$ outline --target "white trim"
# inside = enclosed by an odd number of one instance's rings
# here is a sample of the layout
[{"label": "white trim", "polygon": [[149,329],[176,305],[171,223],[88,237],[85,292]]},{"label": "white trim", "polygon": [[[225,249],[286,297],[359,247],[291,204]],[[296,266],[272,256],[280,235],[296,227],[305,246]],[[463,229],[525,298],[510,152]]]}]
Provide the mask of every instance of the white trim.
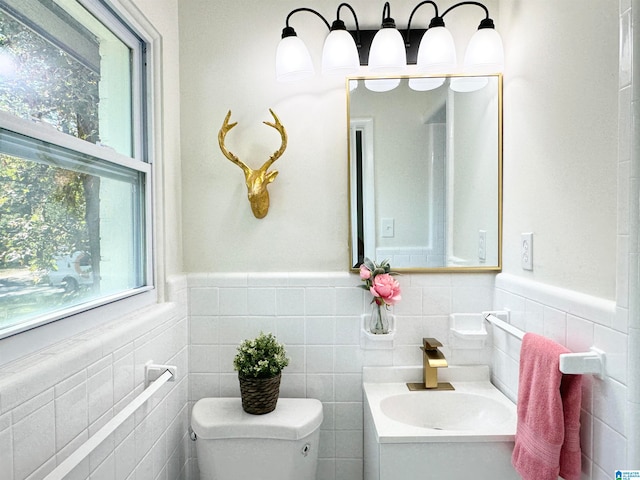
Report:
[{"label": "white trim", "polygon": [[151,49],[150,56],[147,49],[146,62],[147,137],[148,141],[147,162],[154,165],[148,178],[147,192],[149,196],[147,204],[147,218],[152,219],[152,228],[147,228],[147,243],[150,247],[150,254],[147,259],[147,267],[148,277],[153,283],[157,289],[158,301],[166,301],[165,283],[166,273],[165,243],[166,235],[165,227],[166,223],[165,219],[163,153],[164,112],[162,95],[163,89],[163,61],[162,36],[131,0],[104,0],[129,26],[142,40],[147,48]]},{"label": "white trim", "polygon": [[574,291],[545,284],[510,274],[500,273],[495,277],[495,287],[540,303],[545,305],[594,322],[602,325],[611,326],[614,321],[616,313],[616,302]]},{"label": "white trim", "polygon": [[[32,124],[25,120],[14,117],[7,121],[8,129],[20,133],[35,128],[54,144],[75,150],[147,173],[146,200],[147,237],[146,242],[147,262],[146,266],[148,287],[129,292],[127,298],[111,299],[111,302],[5,338],[0,338],[0,366],[28,355],[78,334],[119,319],[140,309],[165,300],[164,217],[162,159],[162,136],[163,130],[162,107],[162,37],[135,5],[129,0],[108,0],[108,4],[140,37],[147,47],[151,47],[151,55],[146,55],[147,85],[146,99],[148,103],[147,107],[148,163],[131,159],[112,150],[63,134],[46,125]],[[0,116],[0,122],[4,122],[4,114]],[[154,168],[149,164],[154,161]]]},{"label": "white trim", "polygon": [[[364,256],[374,260],[376,256],[375,192],[374,143],[374,121],[372,117],[366,118],[353,118],[350,122],[350,162],[351,206],[357,205],[357,184],[355,162],[357,157],[356,150],[355,131],[362,131],[362,160],[363,210]],[[358,257],[357,246],[357,213],[351,210],[351,227],[352,243],[351,266],[353,266]]]},{"label": "white trim", "polygon": [[74,336],[114,321],[121,319],[135,311],[156,303],[157,299],[156,289],[118,300],[108,304],[64,318],[12,336],[0,339],[0,366],[34,353],[61,341],[66,340]]},{"label": "white trim", "polygon": [[[94,16],[103,23],[115,19],[107,7],[111,2],[96,0],[75,0]],[[131,30],[118,23],[108,25],[109,30],[127,46],[133,49],[138,47],[139,38],[134,35]],[[119,9],[115,8],[113,10],[119,14]]]},{"label": "white trim", "polygon": [[36,121],[30,121],[16,116],[5,111],[0,111],[0,128],[37,140],[52,144],[56,146],[77,152],[107,161],[111,163],[129,168],[140,172],[149,173],[151,169],[147,163],[137,160],[117,152],[112,148],[105,146],[97,145],[70,135],[58,131],[55,127],[44,122]]},{"label": "white trim", "polygon": [[7,328],[0,329],[0,339],[12,336],[41,326],[50,323],[90,310],[136,295],[152,290],[154,288],[146,286],[140,288],[127,290],[116,294],[104,296],[94,299],[56,311],[38,316],[24,322],[18,323]]}]

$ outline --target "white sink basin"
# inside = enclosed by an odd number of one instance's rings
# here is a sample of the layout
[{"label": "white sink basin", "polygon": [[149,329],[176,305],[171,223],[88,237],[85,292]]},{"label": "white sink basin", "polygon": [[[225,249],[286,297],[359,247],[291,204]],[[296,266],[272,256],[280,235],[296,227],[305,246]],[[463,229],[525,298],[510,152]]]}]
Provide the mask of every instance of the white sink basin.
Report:
[{"label": "white sink basin", "polygon": [[[450,367],[441,371],[442,380],[451,382],[456,389],[452,391],[408,391],[405,381],[415,381],[414,379],[397,381],[387,378],[379,383],[365,379],[363,385],[366,402],[375,427],[378,442],[385,443],[449,441],[447,442],[513,441],[516,429],[516,405],[490,383],[488,368]],[[416,371],[420,374],[422,369]]]},{"label": "white sink basin", "polygon": [[391,480],[415,478],[481,479],[517,480],[521,478],[510,464],[516,429],[516,405],[490,383],[488,366],[450,367],[439,370],[439,380],[453,383],[455,391],[409,391],[405,382],[418,382],[422,375],[422,367],[367,367],[363,368],[364,412],[364,479]]},{"label": "white sink basin", "polygon": [[496,426],[509,424],[513,417],[513,410],[510,406],[491,398],[481,395],[456,391],[437,391],[435,392],[412,392],[389,396],[383,399],[380,403],[381,412],[392,420],[405,424],[428,429],[456,431],[481,431],[482,429],[493,430]]}]

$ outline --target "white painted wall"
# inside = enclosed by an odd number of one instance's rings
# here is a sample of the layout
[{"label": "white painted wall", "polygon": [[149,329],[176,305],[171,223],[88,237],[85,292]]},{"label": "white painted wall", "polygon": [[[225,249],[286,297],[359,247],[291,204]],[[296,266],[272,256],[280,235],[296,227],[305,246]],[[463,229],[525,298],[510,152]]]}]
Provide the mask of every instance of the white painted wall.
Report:
[{"label": "white painted wall", "polygon": [[[317,76],[308,82],[291,84],[277,83],[275,79],[275,52],[287,14],[301,5],[300,0],[224,2],[211,2],[207,0],[184,0],[179,3],[182,126],[184,245],[186,271],[338,271],[348,268],[348,182],[346,94],[343,81]],[[227,147],[254,168],[259,167],[279,145],[279,136],[261,122],[269,119],[270,106],[279,115],[289,134],[289,147],[275,166],[281,173],[270,186],[271,210],[265,219],[257,220],[251,215],[241,170],[222,156],[217,144],[217,133],[228,110],[239,123],[227,136]],[[300,13],[292,17],[291,24],[307,44],[318,70],[326,27],[315,15]],[[460,57],[483,12],[471,10],[452,13],[450,24],[459,41]],[[379,28],[383,3],[373,6],[369,0],[355,0],[352,4],[358,13],[361,27]],[[391,15],[404,26],[416,2],[397,1],[391,4]],[[320,0],[311,6],[332,19],[339,2]],[[418,15],[424,23],[434,14],[427,4]],[[341,16],[351,26],[349,14],[346,9]]]},{"label": "white painted wall", "polygon": [[[609,299],[615,298],[618,105],[618,3],[607,0],[591,0],[587,6],[580,0],[559,1],[501,1],[500,6],[500,29],[505,43],[504,127],[504,271],[533,280]],[[519,255],[520,236],[522,232],[534,232],[534,271],[526,272],[521,269]]]},{"label": "white painted wall", "polygon": [[[0,385],[12,387],[10,397],[0,388],[0,472],[12,480],[53,468],[55,457],[69,454],[55,446],[58,424],[65,436],[78,433],[76,427],[49,415],[56,403],[74,399],[70,394],[86,388],[85,403],[91,395],[114,388],[118,361],[132,356],[128,371],[138,372],[150,353],[156,360],[178,360],[190,374],[190,401],[205,395],[235,393],[233,374],[228,365],[235,344],[264,323],[285,328],[296,359],[285,384],[290,394],[324,396],[329,416],[323,427],[324,446],[322,471],[327,479],[360,479],[358,423],[340,423],[357,417],[361,400],[355,395],[361,364],[418,364],[417,343],[425,333],[446,337],[446,314],[486,309],[494,289],[491,275],[412,275],[403,277],[403,300],[394,311],[402,320],[402,337],[396,349],[379,356],[359,351],[353,328],[362,304],[362,292],[351,286],[358,278],[327,273],[347,268],[347,172],[345,95],[340,83],[316,79],[302,86],[276,84],[273,78],[273,54],[287,12],[301,4],[294,0],[267,2],[255,0],[222,4],[199,0],[135,0],[163,36],[163,120],[164,192],[156,201],[161,223],[160,270],[181,271],[180,214],[184,220],[184,269],[190,272],[231,272],[229,276],[189,275],[189,327],[183,322],[184,308],[175,316],[162,314],[115,326],[83,336],[90,347],[99,342],[102,356],[76,342],[77,350],[56,350],[76,371],[56,369],[52,384],[41,383],[40,368],[54,353],[41,354],[36,362],[22,361],[0,371]],[[508,67],[505,79],[505,146],[505,271],[511,274],[495,293],[494,306],[518,305],[523,328],[541,332],[577,348],[599,341],[617,355],[606,381],[587,391],[587,478],[607,478],[613,461],[625,462],[621,455],[609,456],[611,446],[625,445],[626,421],[639,421],[624,414],[624,394],[637,399],[626,366],[633,350],[615,346],[626,339],[627,320],[624,308],[633,303],[638,284],[630,282],[631,295],[619,302],[615,316],[590,315],[576,291],[607,301],[615,296],[618,4],[606,0],[592,1],[588,9],[578,0],[505,1],[496,20],[506,42]],[[272,187],[272,212],[261,222],[251,217],[241,173],[218,152],[216,133],[229,107],[241,124],[230,133],[228,146],[255,167],[277,148],[278,136],[263,124],[273,106],[290,133],[290,147],[276,166],[282,172]],[[130,463],[133,469],[153,468],[152,453],[169,453],[155,478],[179,478],[185,457],[185,381],[159,404],[169,414],[155,444]],[[311,16],[299,15],[292,23],[318,58],[325,27]],[[530,275],[519,270],[518,248],[520,231],[536,231],[535,271]],[[371,10],[368,0],[353,3],[369,16],[362,23],[377,24],[380,12]],[[395,18],[406,18],[414,2],[394,2],[392,6]],[[117,455],[115,445],[98,464],[110,470]],[[314,6],[329,16],[338,4],[322,0]],[[156,333],[170,329],[176,342],[164,346]],[[26,462],[28,449],[45,441],[36,458]],[[544,285],[559,285],[567,289],[551,298]],[[452,353],[450,359],[464,363],[475,361]],[[300,275],[272,273],[299,270],[312,272]],[[47,421],[47,435],[41,436],[41,419]],[[177,294],[183,305],[187,294],[183,287]],[[504,359],[513,368],[516,355]],[[82,406],[100,414],[102,407]],[[136,376],[131,388],[142,388]],[[602,35],[594,46],[593,31]],[[574,309],[563,311],[554,301]],[[88,435],[84,423],[78,437]],[[179,49],[176,14],[180,19]]]},{"label": "white painted wall", "polygon": [[[588,478],[603,478],[614,460],[624,464],[626,452],[610,456],[611,446],[625,445],[625,400],[627,393],[626,347],[614,347],[627,341],[626,295],[616,294],[617,215],[628,204],[618,197],[618,54],[619,4],[606,0],[593,0],[587,9],[581,0],[554,1],[501,0],[499,14],[494,17],[505,42],[507,68],[504,85],[504,224],[503,265],[506,276],[496,294],[494,307],[514,306],[523,329],[541,332],[577,349],[596,342],[613,351],[620,368],[610,371],[605,381],[585,390],[585,473]],[[301,5],[295,1],[266,2],[252,1],[214,6],[203,0],[180,1],[181,40],[183,177],[184,187],[185,269],[189,272],[232,272],[343,271],[348,263],[347,174],[345,95],[342,83],[316,77],[303,85],[274,83],[273,63],[275,50],[286,13]],[[252,219],[240,171],[220,155],[215,136],[228,108],[241,123],[229,136],[228,148],[257,167],[277,145],[277,137],[259,122],[266,119],[268,106],[278,111],[290,135],[289,148],[277,165],[282,173],[271,187],[273,208],[265,220]],[[315,17],[301,13],[290,22],[309,46],[317,66],[325,29]],[[528,273],[520,268],[520,232],[534,231],[534,271]],[[360,22],[370,26],[378,22],[379,12],[371,11],[370,2],[353,2],[368,17]],[[392,6],[395,19],[404,18],[415,2],[394,2]],[[337,4],[323,0],[313,6],[329,16]],[[423,285],[440,280],[436,275],[417,275],[410,280]],[[517,354],[493,368],[517,368]],[[606,314],[590,312],[588,305],[607,303]],[[406,307],[412,312],[416,293],[407,288]],[[434,307],[427,295],[420,316],[430,315]],[[454,34],[462,52],[466,33],[456,30]],[[452,28],[463,14],[455,12],[447,22]],[[613,299],[621,302],[614,316],[611,312]],[[309,313],[316,316],[324,311],[310,307]],[[461,311],[449,302],[446,310]],[[502,384],[513,387],[513,376]],[[412,331],[418,338],[423,329]]]},{"label": "white painted wall", "polygon": [[[214,3],[203,0],[180,1],[181,42],[183,175],[184,195],[185,267],[187,271],[224,271],[339,270],[348,265],[347,166],[345,94],[342,82],[318,77],[302,84],[278,84],[274,78],[274,55],[287,12],[301,5],[295,0],[272,2],[255,1]],[[601,0],[587,8],[578,0],[562,2],[501,2],[496,21],[506,44],[505,105],[505,202],[504,269],[508,272],[610,299],[614,298],[617,128],[617,54],[618,48],[617,5]],[[272,206],[268,217],[258,221],[251,216],[241,172],[221,155],[215,136],[228,109],[240,124],[227,137],[227,147],[252,166],[259,166],[278,145],[278,136],[260,122],[269,118],[269,106],[278,113],[289,133],[289,148],[275,166],[281,173],[270,187]],[[318,64],[326,28],[314,15],[295,14],[290,21]],[[462,9],[446,17],[458,41],[460,57],[478,19],[473,8]],[[535,263],[534,273],[522,272],[519,260],[519,234],[526,231],[534,231]],[[353,2],[363,25],[371,27],[379,22],[380,12],[367,1]],[[391,11],[398,23],[405,22],[413,2],[393,2]],[[313,6],[330,18],[334,14],[335,2],[323,0]],[[462,17],[471,17],[469,32],[458,29]],[[429,5],[418,16],[431,17]],[[589,52],[589,62],[578,52]]]}]

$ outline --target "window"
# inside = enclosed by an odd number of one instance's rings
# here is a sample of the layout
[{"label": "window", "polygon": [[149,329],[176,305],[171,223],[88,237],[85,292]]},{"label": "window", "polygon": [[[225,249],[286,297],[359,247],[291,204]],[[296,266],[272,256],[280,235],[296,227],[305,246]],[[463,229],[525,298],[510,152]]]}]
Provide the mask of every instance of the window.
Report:
[{"label": "window", "polygon": [[151,285],[150,264],[149,187],[151,166],[147,160],[145,134],[144,87],[144,42],[104,4],[96,0],[0,0],[0,338],[106,303],[147,290]]}]

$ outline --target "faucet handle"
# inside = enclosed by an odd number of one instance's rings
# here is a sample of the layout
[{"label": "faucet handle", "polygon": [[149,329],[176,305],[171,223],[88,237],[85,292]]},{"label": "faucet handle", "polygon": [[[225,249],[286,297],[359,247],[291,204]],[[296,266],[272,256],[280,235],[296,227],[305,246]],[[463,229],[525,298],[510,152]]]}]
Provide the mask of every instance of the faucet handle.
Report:
[{"label": "faucet handle", "polygon": [[423,345],[425,350],[434,350],[438,348],[438,347],[442,347],[442,343],[436,339],[434,338],[423,338]]}]

